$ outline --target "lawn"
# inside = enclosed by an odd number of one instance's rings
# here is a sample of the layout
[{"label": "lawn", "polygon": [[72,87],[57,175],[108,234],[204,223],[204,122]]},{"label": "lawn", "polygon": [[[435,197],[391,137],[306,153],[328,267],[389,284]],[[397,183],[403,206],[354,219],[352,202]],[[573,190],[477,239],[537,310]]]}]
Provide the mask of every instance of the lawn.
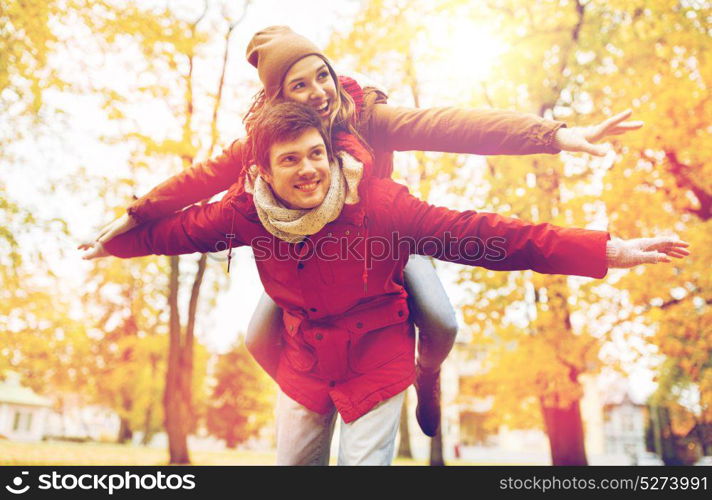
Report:
[{"label": "lawn", "polygon": [[[144,465],[157,466],[166,465],[168,461],[168,453],[165,449],[128,445],[89,443],[44,442],[34,443],[24,443],[0,440],[0,465]],[[227,451],[191,451],[191,460],[194,465],[273,465],[275,461],[275,454],[249,451]],[[426,465],[422,461],[396,459],[395,465]]]}]

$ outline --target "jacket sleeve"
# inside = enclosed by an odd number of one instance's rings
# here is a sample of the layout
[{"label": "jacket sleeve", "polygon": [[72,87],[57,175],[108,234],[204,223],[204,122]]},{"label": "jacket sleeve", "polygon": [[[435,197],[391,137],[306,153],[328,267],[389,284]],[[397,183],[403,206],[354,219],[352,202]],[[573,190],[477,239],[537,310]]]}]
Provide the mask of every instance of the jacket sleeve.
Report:
[{"label": "jacket sleeve", "polygon": [[396,107],[385,104],[378,104],[373,107],[373,111],[365,128],[365,137],[374,150],[387,151],[404,151],[411,150],[490,155],[515,155],[545,153],[559,153],[560,149],[554,146],[554,137],[557,130],[566,124],[540,118],[535,115],[508,111],[467,109],[451,107],[423,109]]},{"label": "jacket sleeve", "polygon": [[194,206],[161,219],[150,221],[115,237],[104,245],[107,251],[114,256],[125,258],[149,255],[174,255],[198,252],[205,253],[221,251],[227,249],[232,239],[232,248],[243,245],[239,229],[241,217],[231,205],[222,201],[219,202]]},{"label": "jacket sleeve", "polygon": [[244,144],[242,140],[235,141],[217,157],[194,165],[184,170],[155,187],[147,194],[138,199],[128,207],[127,212],[135,220],[140,223],[163,217],[192,204],[210,197],[226,189],[238,179],[243,163]]},{"label": "jacket sleeve", "polygon": [[540,273],[584,276],[603,279],[607,272],[605,247],[609,236],[607,232],[572,228],[564,228],[545,223],[535,224],[491,213],[480,213],[473,211],[458,211],[431,205],[411,195],[405,187],[389,180],[378,180],[389,193],[384,197],[391,208],[388,212],[392,216],[393,230],[398,233],[400,243],[404,236],[411,253],[432,256],[441,260],[502,271],[530,269]]}]

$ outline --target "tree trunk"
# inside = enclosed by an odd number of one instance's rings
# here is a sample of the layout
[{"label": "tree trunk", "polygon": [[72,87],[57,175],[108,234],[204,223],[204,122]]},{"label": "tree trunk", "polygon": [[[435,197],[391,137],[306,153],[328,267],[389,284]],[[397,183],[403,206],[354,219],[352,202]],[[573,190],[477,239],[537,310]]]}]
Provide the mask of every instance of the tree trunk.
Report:
[{"label": "tree trunk", "polygon": [[413,459],[410,443],[410,439],[408,423],[409,418],[408,407],[408,393],[404,396],[400,420],[400,424],[399,428],[400,434],[400,440],[398,448],[398,457]]},{"label": "tree trunk", "polygon": [[155,433],[151,426],[151,422],[153,415],[153,404],[150,404],[148,407],[144,417],[144,423],[143,436],[141,440],[141,445],[146,446],[149,444]]},{"label": "tree trunk", "polygon": [[653,407],[657,414],[657,420],[659,427],[661,442],[661,458],[666,466],[671,466],[684,465],[678,453],[676,436],[673,433],[669,409],[663,406]]},{"label": "tree trunk", "polygon": [[[148,407],[144,416],[144,430],[141,445],[148,446],[156,432],[156,430],[152,423],[154,412],[156,409],[157,401],[156,403],[152,397],[151,402]],[[159,375],[158,370],[159,357],[156,353],[150,356],[151,366],[151,376],[155,378]]]},{"label": "tree trunk", "polygon": [[179,268],[179,260],[178,256],[171,256],[170,261],[169,306],[169,353],[163,402],[164,402],[165,427],[168,437],[170,464],[190,464],[190,460],[187,442],[190,414],[190,393],[184,394],[185,381],[187,377],[189,389],[192,376],[192,367],[184,367],[183,347],[181,341],[181,330],[178,306]]},{"label": "tree trunk", "polygon": [[[187,442],[187,437],[194,420],[192,401],[193,355],[194,331],[198,299],[208,258],[203,254],[198,262],[198,270],[194,278],[189,301],[187,325],[183,336],[178,309],[179,267],[179,259],[175,256],[171,257],[171,270],[169,296],[170,322],[169,355],[164,396],[165,428],[168,435],[170,464],[189,464],[190,460]],[[191,135],[194,104],[192,79],[194,66],[193,53],[188,53],[189,70],[185,78],[185,97],[186,111],[183,129],[183,140],[187,143],[193,143]],[[244,13],[238,21],[231,23],[225,37],[225,49],[220,79],[213,114],[210,154],[217,143],[217,121],[219,108],[221,101],[225,70],[228,60],[228,48],[230,37],[236,26],[244,17]],[[192,36],[196,38],[196,28],[207,12],[208,5],[205,1],[203,13],[191,24]],[[182,156],[185,168],[189,168],[195,159],[191,156]],[[249,3],[245,3],[245,11]]]},{"label": "tree trunk", "polygon": [[437,430],[436,435],[431,439],[430,454],[430,466],[446,466],[443,455],[442,430],[442,425],[440,425]]},{"label": "tree trunk", "polygon": [[[133,436],[133,432],[131,428],[128,416],[120,417],[120,426],[117,441],[118,443],[123,444],[127,442],[130,442]],[[133,406],[133,402],[130,396],[124,391],[121,392],[121,399],[122,415],[129,415]]]},{"label": "tree trunk", "polygon": [[550,445],[552,465],[588,465],[585,450],[583,424],[580,411],[579,400],[575,400],[567,406],[563,408],[547,406],[541,400],[541,408]]},{"label": "tree trunk", "polygon": [[238,442],[237,437],[233,432],[229,432],[225,439],[226,445],[227,448],[233,450],[237,447]]},{"label": "tree trunk", "polygon": [[[540,405],[549,441],[552,465],[588,465],[585,449],[583,425],[580,409],[580,400],[576,399],[565,406],[554,403],[548,403],[540,397]],[[550,172],[537,171],[537,163],[533,164],[538,183],[546,197],[538,203],[539,213],[549,217],[553,220],[562,208],[561,181],[555,169]],[[562,314],[562,335],[573,335],[568,304],[568,287],[565,277],[561,277],[551,284],[547,292],[551,297],[549,308]],[[584,21],[585,5],[579,1],[575,3],[576,13],[576,23],[572,26],[569,43],[562,44],[558,70],[555,75],[565,76],[571,58],[570,54],[577,50],[580,43],[579,38]],[[552,110],[561,97],[561,89],[566,87],[569,80],[565,77],[554,80],[549,97],[539,102],[539,116],[544,117]],[[578,384],[580,367],[569,366],[569,376],[571,381]]]},{"label": "tree trunk", "polygon": [[124,444],[131,441],[133,434],[129,424],[128,418],[122,417],[120,420],[120,427],[118,433],[117,439],[117,443]]},{"label": "tree trunk", "polygon": [[708,439],[707,436],[709,436],[709,430],[704,430],[706,431],[702,431],[702,453],[704,456],[708,456],[712,455],[712,439]]}]

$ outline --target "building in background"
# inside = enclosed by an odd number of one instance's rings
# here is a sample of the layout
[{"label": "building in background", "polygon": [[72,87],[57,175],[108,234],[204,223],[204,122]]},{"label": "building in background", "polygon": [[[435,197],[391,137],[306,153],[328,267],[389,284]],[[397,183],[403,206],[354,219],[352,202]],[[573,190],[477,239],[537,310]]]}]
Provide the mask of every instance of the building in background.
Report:
[{"label": "building in background", "polygon": [[622,395],[612,395],[608,397],[603,406],[605,442],[605,453],[611,455],[625,455],[630,457],[633,463],[637,463],[637,457],[646,455],[645,436],[645,424],[648,418],[646,405],[639,401],[634,401],[627,389]]},{"label": "building in background", "polygon": [[80,394],[71,393],[58,395],[58,410],[50,413],[47,417],[45,432],[46,439],[74,441],[80,442],[85,441],[114,442],[119,434],[120,425],[120,418],[115,412],[108,408],[98,405],[88,404]]},{"label": "building in background", "polygon": [[32,389],[20,385],[20,376],[14,372],[7,372],[4,380],[0,382],[0,436],[10,440],[23,441],[40,441],[45,435],[46,422],[52,405],[52,401],[35,393]]}]

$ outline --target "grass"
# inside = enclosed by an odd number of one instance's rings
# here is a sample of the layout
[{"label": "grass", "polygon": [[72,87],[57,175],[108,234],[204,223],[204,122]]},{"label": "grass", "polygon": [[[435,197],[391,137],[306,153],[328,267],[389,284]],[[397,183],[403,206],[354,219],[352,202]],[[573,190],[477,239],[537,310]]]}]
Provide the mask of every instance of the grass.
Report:
[{"label": "grass", "polygon": [[[140,446],[96,443],[76,443],[54,442],[23,443],[4,440],[0,440],[0,465],[117,465],[121,466],[130,465],[162,466],[168,464],[168,453],[166,449],[144,447]],[[224,451],[191,451],[190,455],[193,465],[273,465],[275,461],[275,454],[240,450],[228,450]],[[394,465],[425,465],[423,461],[396,459]]]}]

